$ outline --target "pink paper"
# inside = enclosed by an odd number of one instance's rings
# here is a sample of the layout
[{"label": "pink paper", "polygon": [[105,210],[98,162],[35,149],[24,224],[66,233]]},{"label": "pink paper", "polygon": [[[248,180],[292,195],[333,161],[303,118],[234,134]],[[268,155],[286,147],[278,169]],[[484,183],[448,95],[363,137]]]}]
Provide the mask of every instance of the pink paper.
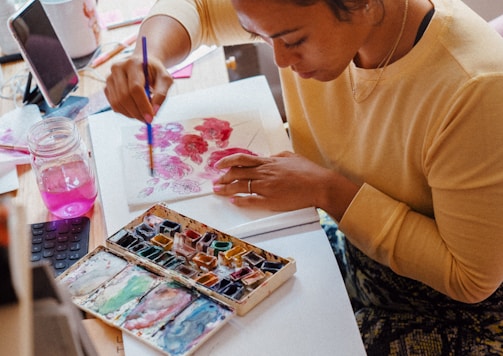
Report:
[{"label": "pink paper", "polygon": [[173,78],[178,79],[189,78],[191,77],[193,65],[191,64],[188,65],[177,71],[176,71],[172,74]]}]

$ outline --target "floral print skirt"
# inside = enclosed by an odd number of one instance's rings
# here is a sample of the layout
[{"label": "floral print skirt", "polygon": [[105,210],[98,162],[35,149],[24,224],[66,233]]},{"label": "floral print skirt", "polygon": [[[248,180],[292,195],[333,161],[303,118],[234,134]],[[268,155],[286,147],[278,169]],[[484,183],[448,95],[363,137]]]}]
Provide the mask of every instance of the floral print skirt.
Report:
[{"label": "floral print skirt", "polygon": [[388,268],[372,260],[351,244],[337,227],[336,223],[324,212],[320,210],[321,224],[326,233],[341,271],[368,356],[399,355],[458,355],[462,356],[477,355],[503,355],[503,285],[490,297],[484,301],[476,304],[467,304],[455,301],[420,282],[398,275]]}]

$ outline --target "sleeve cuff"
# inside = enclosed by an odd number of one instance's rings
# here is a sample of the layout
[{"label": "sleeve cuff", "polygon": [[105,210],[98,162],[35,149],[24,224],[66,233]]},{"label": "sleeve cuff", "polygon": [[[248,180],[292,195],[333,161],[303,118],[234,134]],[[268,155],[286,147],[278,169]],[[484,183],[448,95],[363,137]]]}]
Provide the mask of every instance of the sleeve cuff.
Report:
[{"label": "sleeve cuff", "polygon": [[401,223],[410,209],[408,206],[391,198],[368,184],[364,184],[358,192],[349,206],[339,224],[339,227],[353,244],[368,256],[385,265],[390,266],[396,240],[400,229]]}]

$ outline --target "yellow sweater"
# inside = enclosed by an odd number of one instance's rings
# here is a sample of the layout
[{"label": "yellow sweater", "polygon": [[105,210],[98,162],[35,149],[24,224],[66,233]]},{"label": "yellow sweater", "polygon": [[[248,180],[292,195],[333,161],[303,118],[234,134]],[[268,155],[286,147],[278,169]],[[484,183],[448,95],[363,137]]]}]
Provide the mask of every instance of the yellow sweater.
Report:
[{"label": "yellow sweater", "polygon": [[[353,99],[349,76],[351,70],[358,91],[378,76],[378,70],[365,70],[352,65],[337,79],[328,83],[302,79],[289,69],[280,70],[286,108],[294,150],[319,164],[341,172],[362,186],[340,222],[339,227],[356,246],[373,259],[389,267],[398,274],[420,281],[457,300],[472,303],[485,299],[500,286],[503,280],[503,40],[480,18],[458,0],[433,0],[436,9],[434,17],[419,43],[404,57],[387,68],[373,93],[360,104]],[[190,33],[193,49],[203,43],[224,45],[249,42],[249,34],[243,33],[229,0],[159,0],[150,14],[167,14],[178,19]]]}]

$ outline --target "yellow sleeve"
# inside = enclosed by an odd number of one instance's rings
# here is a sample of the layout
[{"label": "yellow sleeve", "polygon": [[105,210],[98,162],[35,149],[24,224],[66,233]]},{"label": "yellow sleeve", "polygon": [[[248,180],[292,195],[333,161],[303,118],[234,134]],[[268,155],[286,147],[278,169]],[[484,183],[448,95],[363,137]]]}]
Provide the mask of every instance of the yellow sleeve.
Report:
[{"label": "yellow sleeve", "polygon": [[162,15],[166,15],[177,19],[186,29],[191,39],[193,50],[203,44],[212,45],[232,45],[252,42],[250,35],[243,30],[239,22],[235,11],[230,1],[224,0],[158,0],[154,5],[149,13],[148,17]]}]

